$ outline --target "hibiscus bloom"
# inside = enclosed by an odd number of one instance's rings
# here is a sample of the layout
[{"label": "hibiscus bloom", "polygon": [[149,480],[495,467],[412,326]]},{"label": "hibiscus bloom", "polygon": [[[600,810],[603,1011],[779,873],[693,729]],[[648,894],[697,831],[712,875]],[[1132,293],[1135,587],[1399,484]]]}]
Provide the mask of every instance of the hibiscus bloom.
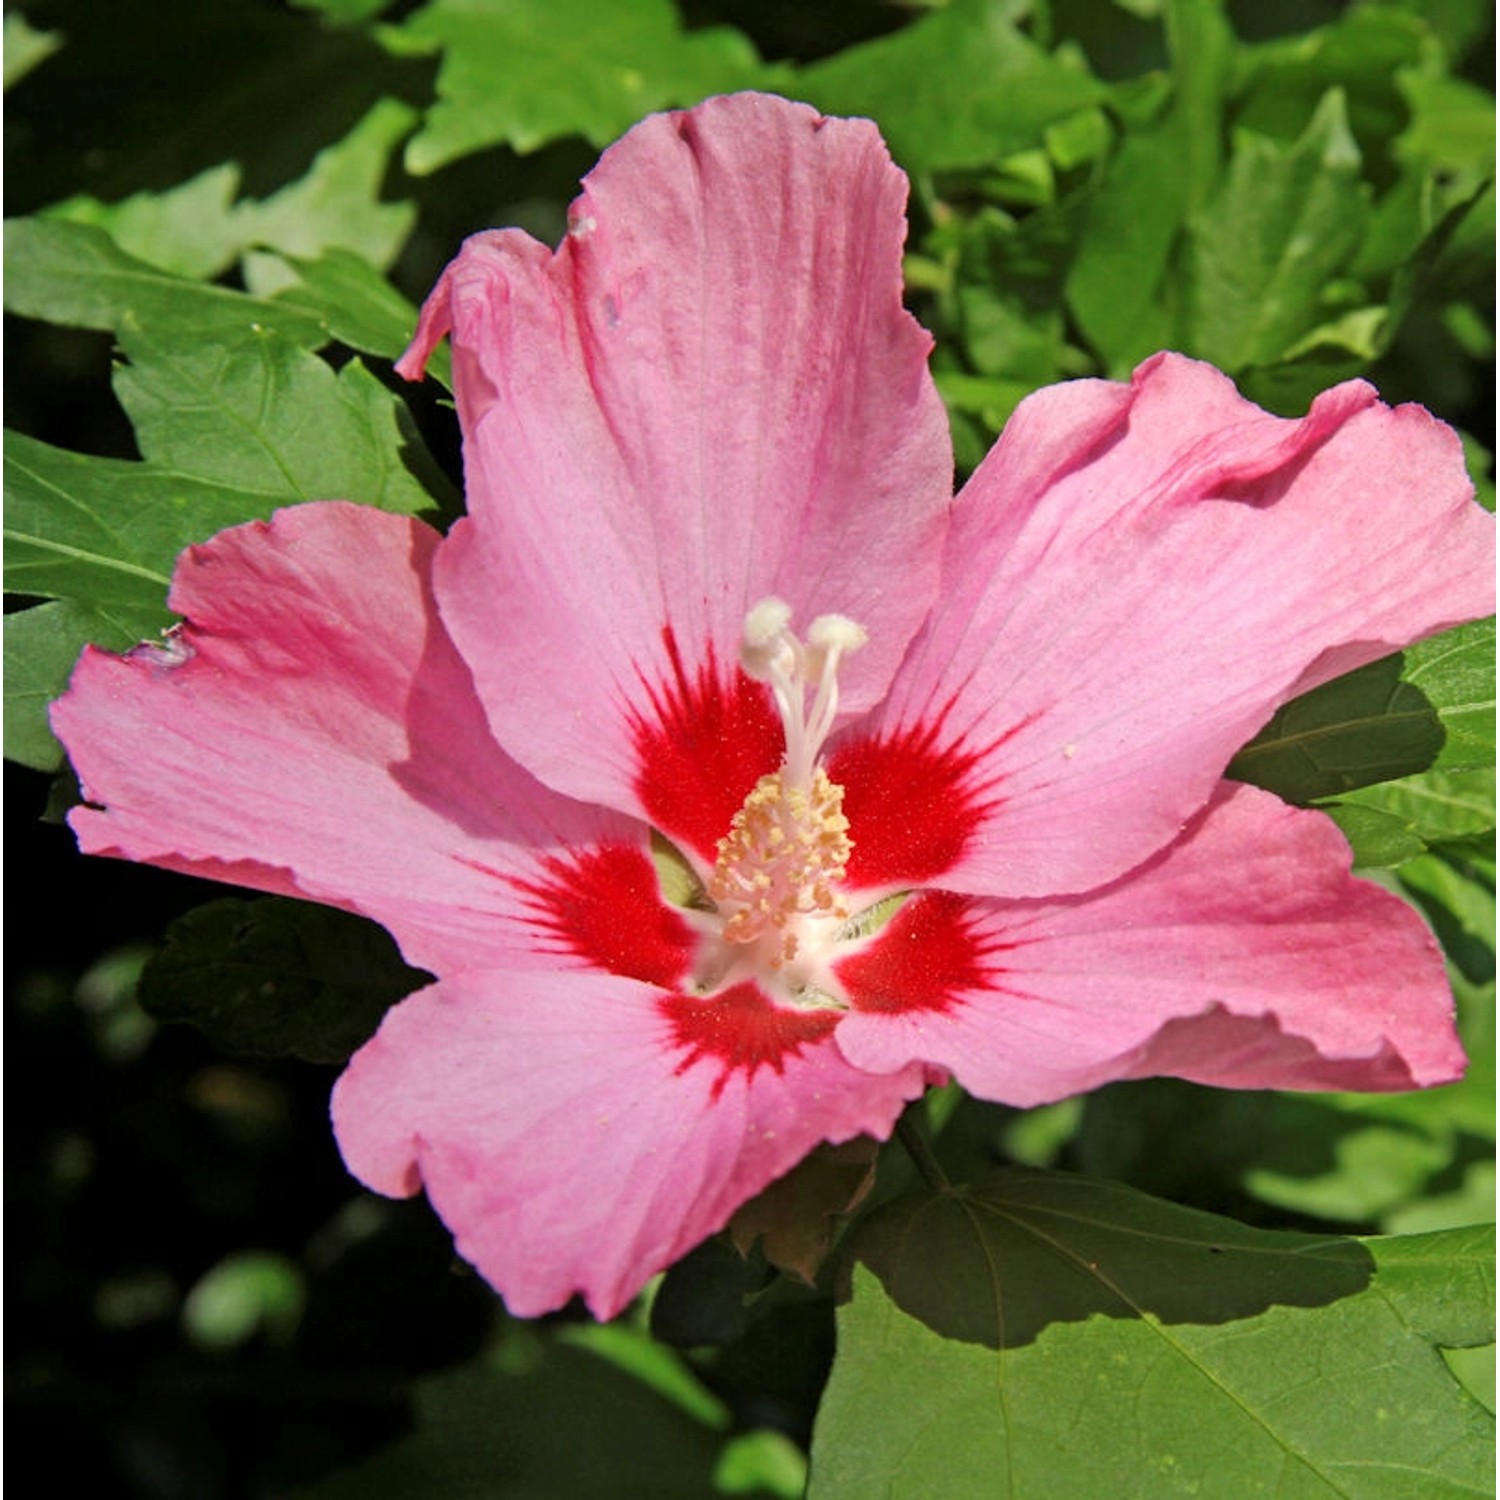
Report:
[{"label": "hibiscus bloom", "polygon": [[604,1317],[820,1142],[888,1134],[904,1105],[945,1074],[984,1098],[1031,1106],[1114,1080],[1163,1073],[1229,1087],[1400,1089],[1451,1081],[1464,1067],[1440,957],[1410,908],[1349,874],[1349,849],[1323,816],[1221,778],[1232,754],[1292,695],[1491,607],[1492,523],[1473,503],[1455,435],[1418,407],[1387,408],[1358,381],[1325,393],[1301,421],[1264,414],[1207,365],[1161,354],[1125,384],[1082,379],[1032,395],[955,501],[945,416],[926,367],[930,340],[900,304],[905,185],[872,124],[745,95],[646,120],[604,155],[555,254],[516,230],[476,235],[440,279],[400,371],[415,378],[438,340],[451,335],[469,511],[445,539],[419,522],[336,501],[297,507],[187,550],[170,597],[187,622],[165,646],[85,655],[53,716],[89,797],[71,819],[83,848],[341,906],[378,920],[437,981],[396,1006],[335,1087],[334,1128],[351,1171],[379,1193],[426,1193],[467,1256],[523,1316],[580,1294]]}]

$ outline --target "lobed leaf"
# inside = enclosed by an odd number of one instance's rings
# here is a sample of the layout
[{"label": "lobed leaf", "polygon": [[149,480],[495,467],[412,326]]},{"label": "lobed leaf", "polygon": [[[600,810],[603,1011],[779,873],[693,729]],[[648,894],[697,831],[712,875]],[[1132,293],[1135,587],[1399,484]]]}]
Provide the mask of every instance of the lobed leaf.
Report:
[{"label": "lobed leaf", "polygon": [[355,359],[335,374],[323,360],[262,329],[232,341],[214,343],[133,333],[121,335],[130,363],[117,369],[114,390],[134,425],[138,444],[148,463],[244,492],[253,508],[245,516],[266,514],[274,506],[314,499],[350,499],[405,515],[434,510],[434,498],[411,470],[432,467],[414,434],[401,430],[396,399]]},{"label": "lobed leaf", "polygon": [[1044,144],[1047,127],[1104,100],[1105,88],[1075,57],[1048,53],[1018,31],[1000,7],[983,0],[956,0],[890,35],[859,44],[798,72],[792,92],[830,114],[868,115],[878,120],[897,160],[910,171],[984,168],[1011,154]]},{"label": "lobed leaf", "polygon": [[59,753],[46,727],[43,702],[61,693],[77,654],[88,641],[119,650],[168,622],[165,599],[174,561],[184,548],[234,524],[267,517],[278,507],[311,499],[353,499],[405,514],[430,512],[457,501],[412,425],[407,411],[356,359],[335,374],[321,359],[263,326],[215,338],[131,327],[119,336],[132,362],[116,370],[116,392],[133,421],[144,462],[78,455],[11,432],[5,435],[6,516],[5,583],[8,590],[71,603],[8,628],[9,651],[24,693],[15,722],[7,727],[7,753],[43,769],[58,764]]},{"label": "lobed leaf", "polygon": [[[397,101],[382,98],[345,138],[317,154],[308,173],[264,200],[236,200],[242,178],[238,164],[226,161],[165,192],[140,192],[112,205],[90,195],[78,195],[46,210],[47,219],[94,225],[105,230],[120,249],[158,268],[187,277],[211,278],[226,270],[239,255],[259,245],[308,256],[339,246],[386,266],[392,260],[414,225],[416,208],[410,203],[380,201],[380,188],[394,148],[417,121],[416,111]],[[264,294],[275,289],[270,280],[281,267],[269,268],[264,256],[253,256],[249,266],[253,291]]]},{"label": "lobed leaf", "polygon": [[[396,360],[407,347],[417,323],[418,309],[398,291],[366,259],[335,246],[314,259],[288,254],[279,257],[295,274],[296,281],[279,292],[279,299],[310,310],[320,317],[334,337],[356,351]],[[427,375],[452,390],[451,351],[446,341],[435,348],[427,364]]]},{"label": "lobed leaf", "polygon": [[871,1217],[852,1239],[851,1297],[840,1311],[838,1355],[813,1440],[811,1500],[924,1497],[1044,1500],[1061,1494],[1147,1500],[1178,1492],[1213,1500],[1275,1495],[1280,1500],[1378,1500],[1487,1494],[1492,1472],[1492,1418],[1451,1376],[1438,1347],[1492,1339],[1491,1232],[1460,1229],[1407,1242],[1312,1236],[1254,1229],[1145,1197],[1121,1187],[1058,1175],[1010,1172],[970,1189],[902,1198]]},{"label": "lobed leaf", "polygon": [[505,144],[524,154],[558,138],[577,135],[602,148],[647,113],[765,82],[755,51],[740,33],[722,26],[686,32],[668,0],[615,0],[607,8],[587,0],[513,0],[500,7],[483,0],[431,0],[386,36],[403,49],[441,50],[442,58],[436,85],[438,98],[406,151],[406,169],[421,176],[478,150]]},{"label": "lobed leaf", "polygon": [[114,331],[138,329],[156,333],[177,332],[204,340],[240,337],[256,331],[272,331],[300,347],[311,349],[326,344],[329,335],[318,315],[293,304],[262,299],[164,271],[122,251],[102,228],[92,225],[28,217],[5,222],[4,306],[8,311],[64,325]]}]

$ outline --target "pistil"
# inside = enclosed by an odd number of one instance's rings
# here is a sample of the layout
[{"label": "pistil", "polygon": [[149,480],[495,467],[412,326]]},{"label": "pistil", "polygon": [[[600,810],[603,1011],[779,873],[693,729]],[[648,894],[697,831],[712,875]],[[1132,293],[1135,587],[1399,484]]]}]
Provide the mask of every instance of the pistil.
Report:
[{"label": "pistil", "polygon": [[786,750],[780,770],[761,777],[718,844],[718,858],[707,888],[723,921],[722,938],[735,945],[763,944],[760,961],[778,972],[797,958],[809,936],[845,920],[849,914],[836,893],[853,847],[842,807],[843,789],[829,779],[817,760],[838,712],[837,669],[842,656],[859,648],[867,638],[859,626],[841,615],[820,616],[811,623],[805,644],[790,631],[790,607],[776,598],[758,603],[747,616],[741,656],[747,674],[769,684],[785,730]]}]

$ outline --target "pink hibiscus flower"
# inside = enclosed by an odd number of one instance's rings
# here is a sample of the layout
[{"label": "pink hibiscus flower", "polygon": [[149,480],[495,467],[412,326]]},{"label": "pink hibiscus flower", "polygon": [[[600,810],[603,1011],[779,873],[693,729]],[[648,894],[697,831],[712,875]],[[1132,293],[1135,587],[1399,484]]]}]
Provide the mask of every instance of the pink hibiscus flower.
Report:
[{"label": "pink hibiscus flower", "polygon": [[473,237],[429,298],[401,372],[417,376],[438,339],[451,334],[470,512],[445,539],[419,522],[336,501],[292,508],[185,552],[170,597],[187,622],[167,646],[85,655],[53,717],[88,793],[71,818],[82,848],[338,905],[379,920],[437,981],[394,1008],[336,1085],[333,1123],[350,1170],[382,1194],[426,1192],[467,1256],[523,1316],[557,1308],[576,1292],[605,1317],[819,1142],[888,1134],[903,1106],[944,1073],[984,1098],[1031,1106],[1114,1080],[1163,1073],[1222,1086],[1397,1089],[1451,1081],[1464,1067],[1439,954],[1409,907],[1350,875],[1348,847],[1325,817],[1220,779],[1229,757],[1292,695],[1491,607],[1492,524],[1473,502],[1455,435],[1418,407],[1387,408],[1360,382],[1327,392],[1301,421],[1267,416],[1209,366],[1161,354],[1124,384],[1082,379],[1031,396],[956,501],[945,418],[926,366],[930,340],[900,305],[905,183],[869,122],[830,119],[772,97],[736,96],[645,121],[603,156],[555,254],[516,230]]}]

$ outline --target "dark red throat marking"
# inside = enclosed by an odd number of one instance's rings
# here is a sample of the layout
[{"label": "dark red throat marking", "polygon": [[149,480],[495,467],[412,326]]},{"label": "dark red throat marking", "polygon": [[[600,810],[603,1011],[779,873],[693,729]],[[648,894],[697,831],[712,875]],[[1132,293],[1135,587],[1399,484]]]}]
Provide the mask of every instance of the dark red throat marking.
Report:
[{"label": "dark red throat marking", "polygon": [[690,971],[697,936],[678,912],[662,900],[654,865],[643,849],[613,844],[544,860],[545,878],[532,882],[515,880],[533,914],[532,921],[552,944],[550,951],[571,954],[590,967],[656,985],[675,987]]},{"label": "dark red throat marking", "polygon": [[743,1070],[750,1078],[763,1066],[780,1075],[788,1057],[799,1054],[803,1047],[826,1042],[839,1022],[839,1013],[832,1011],[794,1011],[775,1006],[754,984],[742,983],[708,1000],[675,995],[662,996],[657,1005],[672,1027],[674,1044],[685,1055],[675,1071],[680,1075],[701,1062],[716,1064],[720,1070],[712,1085],[712,1097],[718,1099],[732,1073]]},{"label": "dark red throat marking", "polygon": [[893,1014],[918,1011],[941,1012],[951,1009],[963,994],[992,987],[997,970],[988,960],[1007,946],[982,938],[976,930],[972,903],[967,896],[932,891],[915,893],[902,907],[868,947],[834,963],[835,970],[855,1010]]},{"label": "dark red throat marking", "polygon": [[703,663],[691,674],[684,663],[671,626],[663,628],[662,638],[671,666],[671,680],[661,683],[643,682],[651,710],[636,715],[631,726],[640,767],[635,786],[651,822],[667,836],[711,864],[716,857],[718,843],[760,777],[778,769],[784,749],[784,731],[766,688],[735,667],[731,673],[719,665],[711,644]]}]

